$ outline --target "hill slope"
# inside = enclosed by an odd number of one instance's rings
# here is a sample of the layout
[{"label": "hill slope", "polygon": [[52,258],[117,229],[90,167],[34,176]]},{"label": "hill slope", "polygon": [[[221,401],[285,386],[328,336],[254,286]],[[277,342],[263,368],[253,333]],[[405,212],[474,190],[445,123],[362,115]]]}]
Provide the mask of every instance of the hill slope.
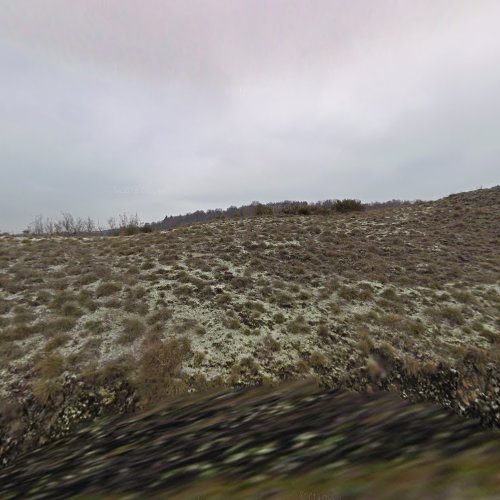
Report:
[{"label": "hill slope", "polygon": [[407,397],[435,401],[465,416],[479,417],[486,426],[500,425],[499,308],[500,187],[451,196],[435,202],[349,214],[269,217],[224,220],[178,228],[171,231],[125,237],[52,238],[0,237],[0,420],[0,455],[5,464],[23,450],[28,450],[69,431],[75,423],[105,412],[132,411],[173,395],[216,387],[277,383],[290,378],[316,378],[323,386],[361,390],[387,389]]}]

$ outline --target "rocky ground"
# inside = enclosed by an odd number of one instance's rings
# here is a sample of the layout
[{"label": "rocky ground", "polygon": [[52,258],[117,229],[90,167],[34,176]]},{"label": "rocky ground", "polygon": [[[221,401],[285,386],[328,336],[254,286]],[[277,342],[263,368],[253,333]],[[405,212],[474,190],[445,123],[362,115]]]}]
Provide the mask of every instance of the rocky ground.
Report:
[{"label": "rocky ground", "polygon": [[500,493],[500,436],[483,431],[474,421],[456,417],[436,406],[425,404],[411,404],[389,393],[351,393],[343,391],[320,391],[311,384],[295,384],[278,388],[216,393],[173,401],[166,406],[130,417],[100,419],[69,437],[25,456],[15,465],[0,472],[0,497],[5,498],[114,498],[124,496],[128,498],[159,497],[222,498],[235,497],[274,498],[497,498]]},{"label": "rocky ground", "polygon": [[258,385],[273,386],[285,380],[313,378],[323,387],[361,391],[389,391],[414,401],[431,401],[469,418],[477,418],[487,429],[500,426],[500,253],[500,187],[453,195],[437,201],[349,214],[297,216],[265,216],[246,219],[228,219],[178,228],[171,231],[125,237],[0,237],[0,460],[5,466],[21,454],[70,433],[80,422],[107,414],[136,412],[183,393],[202,393],[208,390]]}]

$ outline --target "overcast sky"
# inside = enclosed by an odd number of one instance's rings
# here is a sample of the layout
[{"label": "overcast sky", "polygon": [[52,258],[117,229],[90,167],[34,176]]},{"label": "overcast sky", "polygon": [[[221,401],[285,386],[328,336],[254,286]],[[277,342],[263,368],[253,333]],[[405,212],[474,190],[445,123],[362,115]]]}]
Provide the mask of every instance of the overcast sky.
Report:
[{"label": "overcast sky", "polygon": [[348,197],[369,201],[395,198],[426,199],[500,183],[500,0],[1,0],[0,7],[0,230],[21,230],[38,214],[55,217],[62,211],[106,221],[112,214],[137,212],[143,221],[161,220],[165,215],[252,202],[288,199],[313,200]]}]

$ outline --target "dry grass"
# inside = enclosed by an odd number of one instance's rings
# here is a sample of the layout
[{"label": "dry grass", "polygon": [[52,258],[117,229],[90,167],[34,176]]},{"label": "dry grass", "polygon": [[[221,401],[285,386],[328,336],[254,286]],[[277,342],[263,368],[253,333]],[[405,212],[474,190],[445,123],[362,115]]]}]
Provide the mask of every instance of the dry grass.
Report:
[{"label": "dry grass", "polygon": [[105,282],[100,284],[97,288],[95,293],[97,298],[106,297],[110,295],[114,294],[121,290],[121,286],[119,283],[115,282]]},{"label": "dry grass", "polygon": [[374,343],[371,336],[368,328],[364,327],[359,331],[359,335],[357,344],[359,349],[364,356],[368,356],[374,348]]},{"label": "dry grass", "polygon": [[144,402],[158,401],[168,396],[177,394],[185,390],[185,384],[180,376],[180,372],[183,360],[190,354],[190,343],[188,338],[183,337],[179,339],[172,339],[164,342],[158,341],[144,344],[137,366],[137,374],[136,381],[139,391]]},{"label": "dry grass", "polygon": [[286,330],[293,334],[303,334],[303,335],[311,333],[311,328],[302,315],[300,315],[291,321],[286,325]]},{"label": "dry grass", "polygon": [[173,311],[168,308],[162,307],[152,312],[147,318],[147,322],[150,326],[156,323],[164,324],[170,320],[173,316]]},{"label": "dry grass", "polygon": [[[443,362],[477,364],[480,371],[497,360],[500,327],[499,306],[500,189],[461,194],[442,200],[352,215],[267,217],[252,219],[230,219],[178,228],[169,232],[110,238],[0,238],[0,388],[6,394],[22,382],[23,374],[33,372],[33,381],[58,379],[58,359],[64,358],[63,369],[80,375],[92,359],[96,372],[128,358],[131,372],[127,376],[140,382],[144,401],[153,398],[153,393],[172,394],[182,390],[209,385],[216,380],[242,384],[306,374],[329,380],[352,370],[359,362],[363,363],[387,344],[407,362],[409,371]],[[153,357],[151,346],[161,347],[162,355],[150,374],[144,363]],[[38,392],[43,400],[52,398],[55,384],[45,390],[40,385]],[[253,358],[259,360],[258,370],[237,360]],[[187,338],[196,354],[191,358],[182,338]],[[179,355],[175,366],[169,365],[169,352]],[[179,363],[183,363],[189,378],[183,376]],[[116,376],[125,376],[116,366]],[[146,380],[153,385],[148,393]]]},{"label": "dry grass", "polygon": [[38,400],[42,405],[46,405],[49,403],[54,401],[57,395],[61,393],[62,388],[61,384],[57,380],[49,379],[37,379],[33,384],[32,389],[33,393]]},{"label": "dry grass", "polygon": [[36,366],[36,369],[39,374],[41,378],[46,379],[54,378],[60,375],[64,371],[66,364],[64,357],[57,353],[53,353],[45,356],[40,360]]},{"label": "dry grass", "polygon": [[309,358],[308,362],[310,366],[317,370],[321,370],[327,366],[327,359],[325,355],[321,352],[319,351],[313,351],[309,357]]},{"label": "dry grass", "polygon": [[438,308],[430,309],[428,313],[433,318],[438,321],[446,321],[449,325],[454,326],[464,325],[464,317],[462,311],[457,307],[449,305],[445,305]]},{"label": "dry grass", "polygon": [[144,334],[146,330],[146,326],[144,322],[139,318],[128,318],[123,321],[123,329],[121,334],[119,337],[119,342],[124,343],[129,343],[133,342],[139,338]]},{"label": "dry grass", "polygon": [[63,333],[59,333],[49,340],[45,346],[45,350],[46,352],[50,352],[63,346],[68,343],[71,339],[72,338],[70,335]]}]

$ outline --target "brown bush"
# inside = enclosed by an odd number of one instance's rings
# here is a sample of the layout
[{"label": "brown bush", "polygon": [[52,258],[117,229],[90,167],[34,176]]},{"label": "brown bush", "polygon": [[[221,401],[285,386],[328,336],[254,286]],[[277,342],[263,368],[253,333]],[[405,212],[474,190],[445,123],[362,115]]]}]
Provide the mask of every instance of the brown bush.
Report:
[{"label": "brown bush", "polygon": [[32,389],[33,393],[38,400],[43,406],[54,400],[56,396],[60,393],[62,389],[62,385],[56,380],[52,379],[39,379],[34,381],[32,385]]},{"label": "brown bush", "polygon": [[64,371],[65,367],[65,359],[59,354],[56,353],[45,356],[36,364],[36,369],[40,376],[45,379],[53,378],[58,376]]},{"label": "brown bush", "polygon": [[51,319],[45,322],[40,322],[34,325],[34,329],[39,332],[46,336],[51,336],[55,335],[59,333],[63,333],[68,332],[73,329],[76,323],[75,318],[71,317],[60,317],[58,318]]},{"label": "brown bush", "polygon": [[123,330],[118,340],[123,343],[131,343],[144,333],[146,329],[144,322],[138,318],[128,318],[123,321]]},{"label": "brown bush", "polygon": [[339,297],[343,298],[345,300],[349,301],[353,301],[358,299],[358,292],[355,288],[348,286],[343,285],[340,289],[338,293]]},{"label": "brown bush", "polygon": [[439,308],[430,309],[429,313],[435,320],[440,321],[446,321],[451,326],[458,326],[464,324],[464,318],[461,310],[456,307],[448,305],[445,305]]},{"label": "brown bush", "polygon": [[294,320],[290,321],[287,325],[287,331],[293,334],[306,334],[310,333],[311,329],[303,316],[299,315]]},{"label": "brown bush", "polygon": [[64,305],[71,302],[75,300],[76,298],[72,292],[65,290],[56,293],[52,299],[48,304],[50,309],[57,310],[61,310]]},{"label": "brown bush", "polygon": [[278,341],[270,334],[267,334],[263,339],[262,343],[262,347],[268,352],[275,352],[280,351],[281,347]]},{"label": "brown bush", "polygon": [[311,354],[308,361],[310,366],[316,369],[317,370],[325,368],[327,364],[327,359],[325,355],[321,352],[319,351],[315,351],[311,353]]},{"label": "brown bush", "polygon": [[187,387],[180,377],[182,363],[191,351],[189,338],[183,337],[179,339],[170,339],[164,342],[158,341],[144,344],[141,356],[138,362],[138,370],[136,381],[139,392],[144,403],[150,403],[185,391]]},{"label": "brown bush", "polygon": [[365,357],[374,349],[374,343],[370,335],[370,331],[367,327],[363,327],[359,332],[358,348]]},{"label": "brown bush", "polygon": [[95,362],[89,363],[82,373],[87,382],[97,385],[103,386],[118,381],[128,381],[134,364],[132,359],[126,356],[105,362],[100,368]]},{"label": "brown bush", "polygon": [[99,285],[96,290],[96,297],[100,298],[102,297],[111,295],[121,290],[121,286],[119,283],[113,282],[104,282]]},{"label": "brown bush", "polygon": [[161,308],[157,309],[150,314],[147,319],[147,324],[152,325],[156,323],[160,323],[164,324],[173,317],[173,311],[168,308]]},{"label": "brown bush", "polygon": [[45,350],[46,352],[50,352],[60,347],[61,347],[71,340],[71,336],[67,334],[63,333],[60,333],[56,335],[45,345],[44,351]]}]

